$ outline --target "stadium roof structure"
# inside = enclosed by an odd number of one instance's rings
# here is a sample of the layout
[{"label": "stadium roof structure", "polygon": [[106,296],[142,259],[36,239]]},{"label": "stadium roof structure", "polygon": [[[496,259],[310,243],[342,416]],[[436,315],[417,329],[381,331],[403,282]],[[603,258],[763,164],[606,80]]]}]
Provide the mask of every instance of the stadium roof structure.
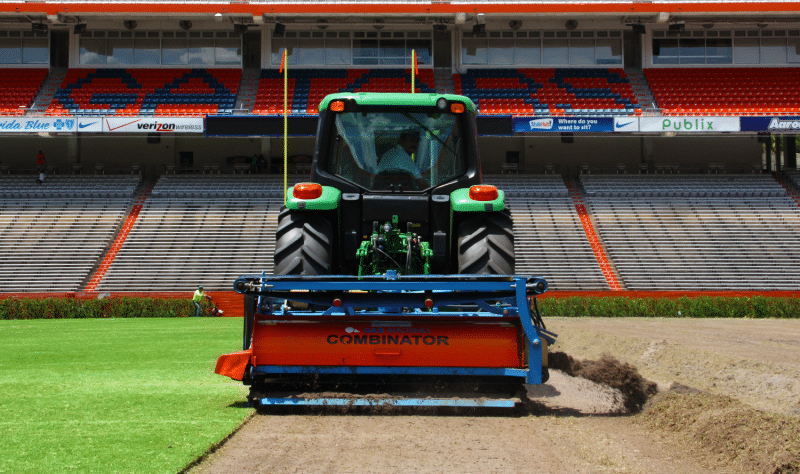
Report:
[{"label": "stadium roof structure", "polygon": [[214,15],[218,13],[225,15],[243,15],[266,16],[287,14],[298,15],[324,14],[337,16],[359,14],[404,15],[443,15],[463,13],[472,14],[478,13],[507,15],[532,13],[549,14],[585,14],[634,15],[651,16],[654,22],[666,14],[675,15],[755,15],[800,14],[800,2],[787,0],[783,1],[753,0],[749,1],[680,1],[665,0],[648,2],[613,0],[553,1],[489,0],[467,1],[430,0],[374,1],[367,0],[290,2],[286,0],[235,0],[231,1],[197,0],[190,2],[171,0],[134,1],[130,0],[42,1],[16,1],[0,0],[0,13],[4,17],[15,14],[20,15],[43,14],[47,15],[118,14],[145,14],[158,15],[181,14]]},{"label": "stadium roof structure", "polygon": [[710,24],[737,26],[756,25],[761,28],[766,26],[787,27],[800,21],[800,2],[756,0],[748,1],[700,1],[672,0],[650,1],[592,0],[575,1],[469,0],[338,0],[293,2],[288,0],[196,0],[192,1],[166,0],[104,0],[66,1],[50,0],[18,1],[0,0],[0,24],[26,23],[55,26],[77,24],[90,20],[106,20],[113,18],[135,21],[180,19],[186,25],[200,21],[224,21],[236,24],[240,27],[266,25],[278,22],[303,27],[324,21],[326,25],[351,27],[360,24],[371,24],[377,29],[387,26],[415,26],[429,25],[441,28],[447,24],[463,24],[468,21],[511,20],[566,20],[575,25],[577,20],[611,20],[627,26],[658,25],[680,22],[706,26]]},{"label": "stadium roof structure", "polygon": [[618,21],[623,25],[665,24],[679,22],[703,24],[729,24],[734,27],[745,23],[785,27],[800,20],[800,2],[787,0],[711,1],[664,0],[656,1],[602,0],[565,1],[481,0],[339,0],[294,2],[287,0],[197,0],[191,1],[169,0],[88,0],[78,1],[40,0],[21,1],[0,0],[0,23],[26,23],[57,26],[81,23],[93,19],[123,18],[129,21],[179,19],[189,25],[188,21],[228,21],[236,24],[253,26],[278,22],[300,26],[324,21],[328,26],[381,23],[376,28],[393,25],[429,25],[460,24],[478,19],[491,20],[569,20],[601,19]]}]

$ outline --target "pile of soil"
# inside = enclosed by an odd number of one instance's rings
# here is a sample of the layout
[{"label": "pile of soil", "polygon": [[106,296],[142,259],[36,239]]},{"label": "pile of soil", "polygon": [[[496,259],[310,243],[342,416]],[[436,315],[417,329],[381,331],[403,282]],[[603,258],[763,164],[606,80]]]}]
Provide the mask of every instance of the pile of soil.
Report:
[{"label": "pile of soil", "polygon": [[644,379],[639,373],[637,368],[629,364],[621,362],[609,355],[603,354],[599,360],[577,360],[563,352],[551,352],[548,356],[548,368],[560,370],[570,376],[583,378],[602,385],[618,390],[622,397],[622,405],[626,413],[635,413],[640,411],[651,396],[657,394],[657,387],[656,383]]},{"label": "pile of soil", "polygon": [[749,472],[769,474],[800,474],[800,418],[783,415],[767,413],[754,409],[731,398],[676,387],[668,392],[652,398],[646,405],[644,410],[636,419],[650,428],[674,432],[681,438],[694,444],[696,448],[718,458],[721,463],[737,464]]}]

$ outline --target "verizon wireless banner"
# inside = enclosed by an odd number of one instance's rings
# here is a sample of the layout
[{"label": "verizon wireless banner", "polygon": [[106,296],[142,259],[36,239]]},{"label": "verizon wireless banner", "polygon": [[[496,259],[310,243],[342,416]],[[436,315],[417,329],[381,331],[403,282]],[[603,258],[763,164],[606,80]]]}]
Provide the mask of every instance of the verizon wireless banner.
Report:
[{"label": "verizon wireless banner", "polygon": [[105,118],[103,122],[103,131],[111,133],[204,133],[204,121],[203,117],[187,118],[149,117],[142,117],[138,118],[132,117]]}]

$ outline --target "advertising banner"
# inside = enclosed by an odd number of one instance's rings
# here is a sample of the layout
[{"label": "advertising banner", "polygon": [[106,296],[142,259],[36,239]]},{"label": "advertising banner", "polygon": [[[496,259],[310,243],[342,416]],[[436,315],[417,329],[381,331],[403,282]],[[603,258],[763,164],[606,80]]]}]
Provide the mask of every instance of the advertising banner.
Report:
[{"label": "advertising banner", "polygon": [[133,117],[111,117],[103,119],[103,131],[111,133],[204,133],[204,119],[201,117]]},{"label": "advertising banner", "polygon": [[78,132],[103,132],[103,121],[102,117],[79,117],[78,120]]},{"label": "advertising banner", "polygon": [[739,132],[740,128],[739,117],[700,117],[678,116],[671,116],[667,117],[642,117],[639,119],[641,132],[664,132],[689,133]]},{"label": "advertising banner", "polygon": [[47,133],[70,132],[75,132],[77,128],[77,120],[73,117],[35,117],[24,116],[20,117],[0,117],[0,133]]},{"label": "advertising banner", "polygon": [[577,133],[598,132],[602,133],[613,132],[629,132],[638,130],[638,119],[633,117],[514,117],[513,122],[514,133],[525,133],[548,132],[558,133],[565,132]]},{"label": "advertising banner", "polygon": [[635,117],[616,117],[614,120],[614,131],[619,132],[635,132],[639,131],[639,118]]},{"label": "advertising banner", "polygon": [[766,132],[779,133],[783,132],[788,133],[796,133],[800,132],[800,117],[783,116],[785,117],[740,117],[741,131]]}]

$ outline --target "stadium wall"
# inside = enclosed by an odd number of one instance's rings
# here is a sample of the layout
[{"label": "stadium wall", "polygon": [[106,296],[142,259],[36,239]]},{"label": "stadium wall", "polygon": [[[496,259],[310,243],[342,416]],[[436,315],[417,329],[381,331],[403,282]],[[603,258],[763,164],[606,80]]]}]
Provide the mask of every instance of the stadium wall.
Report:
[{"label": "stadium wall", "polygon": [[[557,164],[560,173],[566,176],[574,175],[582,164],[589,163],[593,168],[613,170],[618,163],[625,163],[630,171],[638,169],[639,163],[663,163],[676,164],[686,169],[704,170],[709,163],[725,163],[727,168],[747,170],[762,162],[762,146],[755,135],[679,137],[641,136],[605,136],[576,134],[566,141],[560,135],[532,136],[483,137],[479,140],[485,173],[500,173],[508,151],[520,153],[520,171],[526,173],[542,173],[545,164]],[[283,144],[281,138],[223,138],[198,136],[180,136],[165,134],[152,141],[146,136],[111,136],[1,137],[0,147],[7,151],[0,156],[0,162],[17,170],[28,170],[33,173],[35,155],[43,149],[49,165],[58,167],[60,173],[69,173],[73,163],[82,163],[84,173],[93,173],[95,164],[103,164],[107,172],[130,169],[132,163],[142,164],[147,179],[155,180],[169,165],[180,167],[181,152],[192,152],[193,168],[199,172],[205,165],[220,164],[224,172],[234,171],[227,158],[238,156],[247,158],[257,153],[282,162]],[[289,140],[288,156],[314,154],[314,137],[296,137]]]}]

